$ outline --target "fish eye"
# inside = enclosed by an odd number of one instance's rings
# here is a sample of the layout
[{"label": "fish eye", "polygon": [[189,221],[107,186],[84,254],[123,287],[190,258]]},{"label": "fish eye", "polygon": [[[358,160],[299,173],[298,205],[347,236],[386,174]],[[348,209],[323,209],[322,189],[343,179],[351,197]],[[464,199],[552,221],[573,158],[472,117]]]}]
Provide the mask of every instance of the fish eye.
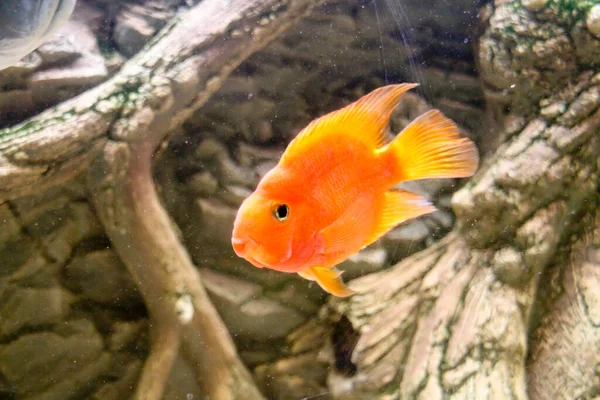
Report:
[{"label": "fish eye", "polygon": [[274,218],[281,222],[285,221],[288,218],[289,214],[289,207],[285,204],[277,204],[273,209],[273,214]]}]

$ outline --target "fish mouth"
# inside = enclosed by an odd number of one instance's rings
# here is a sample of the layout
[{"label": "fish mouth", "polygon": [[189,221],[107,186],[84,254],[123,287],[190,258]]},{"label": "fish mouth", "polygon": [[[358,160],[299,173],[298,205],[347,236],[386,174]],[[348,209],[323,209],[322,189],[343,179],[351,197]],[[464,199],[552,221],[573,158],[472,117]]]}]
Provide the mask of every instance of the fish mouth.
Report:
[{"label": "fish mouth", "polygon": [[250,238],[242,238],[232,237],[232,240],[231,240],[234,251],[239,257],[246,258],[249,250],[257,245],[256,241]]},{"label": "fish mouth", "polygon": [[258,248],[258,243],[251,238],[246,238],[232,237],[232,240],[231,240],[234,251],[238,256],[245,259],[254,265],[259,268],[268,268],[267,265],[259,261],[255,258],[254,250]]},{"label": "fish mouth", "polygon": [[291,247],[288,251],[284,258],[276,262],[264,252],[259,243],[255,240],[249,237],[242,238],[236,237],[232,237],[232,246],[236,254],[240,257],[245,259],[256,267],[261,268],[278,269],[273,267],[273,261],[275,264],[284,263],[290,259],[292,254]]},{"label": "fish mouth", "polygon": [[255,266],[259,268],[269,268],[269,266],[257,260],[252,253],[252,249],[256,248],[257,244],[254,240],[250,239],[232,238],[232,245],[235,252],[238,256],[245,259],[249,262]]}]

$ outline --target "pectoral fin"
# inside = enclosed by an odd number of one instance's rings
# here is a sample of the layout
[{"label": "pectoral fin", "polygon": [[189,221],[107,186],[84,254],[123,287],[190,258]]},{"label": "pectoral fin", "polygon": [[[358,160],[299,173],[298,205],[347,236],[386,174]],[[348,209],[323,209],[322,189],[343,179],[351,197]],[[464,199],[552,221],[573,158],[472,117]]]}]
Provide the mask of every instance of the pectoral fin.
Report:
[{"label": "pectoral fin", "polygon": [[378,239],[394,227],[407,220],[435,211],[437,209],[431,203],[424,198],[416,194],[402,190],[391,190],[384,193],[384,200],[377,223],[374,230],[364,244],[364,246],[368,246]]},{"label": "pectoral fin", "polygon": [[375,213],[372,206],[373,202],[372,196],[363,195],[347,208],[341,216],[330,225],[322,230],[321,234],[325,244],[324,253],[328,254],[341,252],[351,254],[358,251],[364,242],[365,236],[361,233],[365,231],[365,227],[369,227],[373,225],[375,217]]},{"label": "pectoral fin", "polygon": [[338,297],[346,297],[357,293],[344,284],[341,278],[342,272],[333,267],[334,268],[312,267],[305,270],[298,272],[300,276],[311,281],[315,281],[320,285],[322,289],[331,294]]}]

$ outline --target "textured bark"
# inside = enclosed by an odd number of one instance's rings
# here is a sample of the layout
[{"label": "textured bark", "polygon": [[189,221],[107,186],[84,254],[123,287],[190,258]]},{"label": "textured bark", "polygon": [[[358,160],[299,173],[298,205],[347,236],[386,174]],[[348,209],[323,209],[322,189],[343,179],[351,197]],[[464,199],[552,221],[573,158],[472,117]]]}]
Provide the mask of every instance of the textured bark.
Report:
[{"label": "textured bark", "polygon": [[241,62],[307,13],[317,1],[305,0],[282,1],[274,0],[234,1],[205,0],[164,28],[140,54],[129,61],[113,79],[18,126],[0,132],[0,202],[21,197],[66,181],[87,170],[90,196],[111,241],[131,273],[143,296],[150,316],[151,351],[143,369],[136,393],[137,399],[160,399],[173,364],[181,349],[183,357],[192,365],[207,396],[214,399],[262,399],[245,367],[239,359],[229,333],[208,298],[197,271],[179,240],[177,231],[160,203],[152,177],[152,157],[169,134],[178,127],[220,87],[224,79]]},{"label": "textured bark", "polygon": [[529,382],[528,387],[530,397],[534,399],[561,399],[592,398],[600,393],[600,384],[598,370],[600,363],[600,295],[598,291],[600,284],[600,238],[598,230],[600,226],[600,219],[586,221],[595,228],[574,245],[572,256],[551,268],[556,286],[555,290],[560,288],[559,296],[551,296],[547,304],[552,310],[544,317],[532,340],[531,355],[527,368]]},{"label": "textured bark", "polygon": [[[503,119],[502,143],[494,156],[485,163],[478,174],[452,198],[458,226],[441,242],[405,260],[389,270],[352,281],[351,286],[360,293],[345,301],[331,301],[329,319],[347,332],[332,343],[338,369],[327,378],[333,397],[343,399],[407,399],[568,398],[598,393],[596,374],[598,339],[594,316],[598,309],[594,293],[596,252],[589,249],[589,240],[575,245],[576,252],[586,254],[568,262],[574,243],[598,205],[598,157],[600,153],[600,71],[575,56],[579,49],[562,42],[566,14],[553,14],[550,8],[539,20],[517,2],[503,2],[492,11],[487,29],[479,43],[480,65],[488,86],[486,95],[501,117],[503,110],[516,108]],[[530,334],[542,310],[536,300],[552,293],[548,288],[549,271],[555,271],[565,290],[534,336],[533,356],[526,370]],[[531,81],[515,92],[537,90],[533,96],[498,96],[503,84],[524,83],[526,70]],[[570,64],[537,70],[550,50],[555,49]],[[521,45],[538,51],[522,55],[513,49]],[[519,27],[518,36],[508,27]],[[506,74],[499,74],[500,67],[506,67]],[[571,368],[566,374],[560,366]]]}]

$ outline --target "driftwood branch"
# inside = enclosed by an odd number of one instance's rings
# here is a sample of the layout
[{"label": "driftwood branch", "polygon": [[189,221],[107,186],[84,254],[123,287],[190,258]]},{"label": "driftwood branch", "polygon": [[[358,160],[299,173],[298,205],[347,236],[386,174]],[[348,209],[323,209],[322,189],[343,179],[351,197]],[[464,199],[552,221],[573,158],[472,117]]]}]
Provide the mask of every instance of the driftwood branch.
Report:
[{"label": "driftwood branch", "polygon": [[[479,43],[480,64],[490,105],[496,103],[498,116],[511,106],[517,112],[505,118],[501,148],[480,172],[454,199],[458,227],[443,241],[384,272],[351,282],[362,293],[346,301],[332,301],[327,311],[333,323],[335,364],[328,377],[329,392],[336,398],[385,399],[412,398],[545,398],[559,395],[547,385],[569,377],[554,368],[557,354],[580,359],[578,381],[564,390],[576,396],[596,395],[600,385],[593,380],[598,357],[587,357],[570,340],[573,331],[592,349],[598,348],[598,317],[589,305],[597,303],[592,289],[584,282],[596,282],[597,242],[592,239],[571,243],[597,208],[600,113],[600,72],[583,61],[595,51],[572,46],[593,46],[594,40],[571,39],[582,33],[581,27],[564,32],[570,21],[556,21],[551,7],[540,23],[516,1],[499,2],[485,14],[493,17]],[[111,240],[143,294],[150,317],[151,350],[143,369],[136,392],[137,399],[160,399],[175,359],[181,355],[194,368],[207,397],[220,400],[262,398],[237,354],[227,330],[208,299],[199,276],[159,200],[152,178],[152,157],[169,135],[208,99],[240,62],[306,13],[316,0],[204,0],[188,13],[176,18],[111,80],[20,125],[0,131],[0,202],[34,193],[87,172],[89,194]],[[314,363],[320,350],[309,346],[326,336],[329,330],[319,323],[311,335],[301,337],[291,346]],[[543,283],[554,277],[565,292],[549,296],[548,305],[557,308],[542,319],[538,330],[535,302],[553,290]],[[530,349],[528,340],[534,328],[539,342]],[[514,25],[533,30],[514,35]],[[269,379],[281,371],[275,368],[266,371]],[[295,387],[294,376],[287,376],[289,387]],[[560,61],[548,67],[549,55]],[[568,323],[569,333],[556,329]]]}]

